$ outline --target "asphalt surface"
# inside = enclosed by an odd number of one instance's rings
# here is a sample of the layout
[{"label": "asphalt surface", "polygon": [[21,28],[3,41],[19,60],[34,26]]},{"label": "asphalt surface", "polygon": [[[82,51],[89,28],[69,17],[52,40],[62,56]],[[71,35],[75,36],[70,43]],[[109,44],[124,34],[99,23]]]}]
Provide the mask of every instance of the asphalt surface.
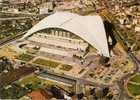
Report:
[{"label": "asphalt surface", "polygon": [[16,40],[16,39],[20,39],[26,32],[24,32],[12,38],[8,39],[5,40],[0,42],[0,46],[2,46],[6,44]]}]

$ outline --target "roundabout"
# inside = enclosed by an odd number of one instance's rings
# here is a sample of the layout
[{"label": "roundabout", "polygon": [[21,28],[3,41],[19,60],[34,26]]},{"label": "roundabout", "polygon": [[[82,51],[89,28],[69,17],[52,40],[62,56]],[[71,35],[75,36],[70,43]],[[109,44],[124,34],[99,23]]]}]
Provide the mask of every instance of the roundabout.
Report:
[{"label": "roundabout", "polygon": [[140,73],[136,73],[136,74],[132,76],[127,80],[126,81],[124,84],[124,87],[127,92],[129,96],[137,99],[140,98]]}]

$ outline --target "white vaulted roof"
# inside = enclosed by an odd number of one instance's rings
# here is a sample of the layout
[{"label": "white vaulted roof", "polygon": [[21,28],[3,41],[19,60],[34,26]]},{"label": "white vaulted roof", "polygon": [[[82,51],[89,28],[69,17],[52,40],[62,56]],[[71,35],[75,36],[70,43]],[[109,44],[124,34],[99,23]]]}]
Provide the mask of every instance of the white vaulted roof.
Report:
[{"label": "white vaulted roof", "polygon": [[80,16],[80,15],[67,12],[58,12],[56,13],[51,15],[45,18],[38,23],[29,30],[23,37],[24,38],[25,38],[38,31],[49,28],[58,28],[66,30],[73,33],[74,34],[80,37],[86,41],[91,45],[96,48],[99,52],[100,53],[107,57],[109,57],[109,51],[108,46],[107,39],[105,31],[103,22],[100,16],[96,15],[92,16]]}]

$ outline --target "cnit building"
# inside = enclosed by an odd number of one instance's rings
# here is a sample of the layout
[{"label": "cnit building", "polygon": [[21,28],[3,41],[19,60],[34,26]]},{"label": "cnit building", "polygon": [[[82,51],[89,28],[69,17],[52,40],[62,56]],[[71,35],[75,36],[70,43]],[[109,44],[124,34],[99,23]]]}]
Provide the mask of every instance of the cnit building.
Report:
[{"label": "cnit building", "polygon": [[31,28],[22,38],[34,43],[40,47],[40,52],[46,53],[50,53],[56,55],[72,57],[72,56],[76,55],[81,57],[85,55],[85,53],[89,47],[93,47],[96,49],[96,53],[102,55],[106,57],[110,57],[109,48],[106,34],[102,18],[98,15],[94,15],[82,16],[80,15],[67,12],[57,12],[45,18]]}]

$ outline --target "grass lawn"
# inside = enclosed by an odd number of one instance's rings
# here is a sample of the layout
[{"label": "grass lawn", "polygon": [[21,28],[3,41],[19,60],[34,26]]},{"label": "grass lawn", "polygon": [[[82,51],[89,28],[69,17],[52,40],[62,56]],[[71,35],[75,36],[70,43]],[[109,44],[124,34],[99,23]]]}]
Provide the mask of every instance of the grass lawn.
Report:
[{"label": "grass lawn", "polygon": [[12,50],[9,49],[9,46],[6,46],[0,49],[0,56],[5,56],[9,58],[14,58],[19,55],[17,53],[12,51]]},{"label": "grass lawn", "polygon": [[130,81],[138,83],[140,83],[140,74],[135,75],[132,79],[131,77]]},{"label": "grass lawn", "polygon": [[129,87],[127,87],[129,92],[133,95],[135,96],[140,95],[140,85],[137,85],[129,83],[128,84],[127,86]]},{"label": "grass lawn", "polygon": [[27,54],[22,54],[18,56],[17,59],[25,61],[29,61],[34,58],[34,56]]},{"label": "grass lawn", "polygon": [[33,63],[45,66],[52,68],[56,68],[60,63],[48,60],[39,58],[34,61],[33,62]]},{"label": "grass lawn", "polygon": [[67,65],[66,64],[62,65],[62,67],[60,69],[60,70],[69,71],[73,68],[72,67],[71,65]]},{"label": "grass lawn", "polygon": [[19,82],[19,83],[24,84],[33,83],[39,80],[40,79],[33,75],[26,77],[20,81]]},{"label": "grass lawn", "polygon": [[34,90],[37,90],[41,88],[45,88],[46,84],[43,82],[46,82],[42,79],[41,79],[34,75],[30,75],[32,76],[25,77],[23,80],[19,81],[19,84],[23,84],[29,87]]}]

